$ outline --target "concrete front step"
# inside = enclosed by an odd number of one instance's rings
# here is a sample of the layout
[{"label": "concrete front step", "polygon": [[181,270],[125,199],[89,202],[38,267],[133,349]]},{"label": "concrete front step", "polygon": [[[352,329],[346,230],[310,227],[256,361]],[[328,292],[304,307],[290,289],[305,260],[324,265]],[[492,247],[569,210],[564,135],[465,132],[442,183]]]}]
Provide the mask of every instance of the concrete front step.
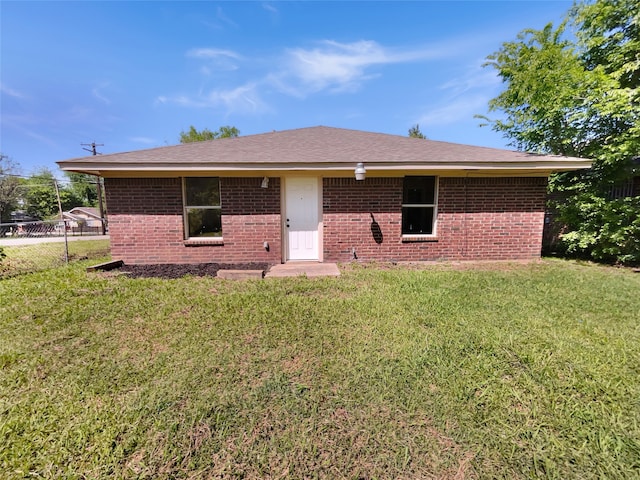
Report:
[{"label": "concrete front step", "polygon": [[340,276],[340,271],[335,263],[301,262],[289,262],[272,266],[265,275],[265,278],[282,277],[290,277],[303,276],[310,277],[333,276]]},{"label": "concrete front step", "polygon": [[233,270],[229,269],[227,270],[218,270],[217,274],[216,274],[218,278],[233,280],[258,279],[262,279],[264,275],[264,270]]}]

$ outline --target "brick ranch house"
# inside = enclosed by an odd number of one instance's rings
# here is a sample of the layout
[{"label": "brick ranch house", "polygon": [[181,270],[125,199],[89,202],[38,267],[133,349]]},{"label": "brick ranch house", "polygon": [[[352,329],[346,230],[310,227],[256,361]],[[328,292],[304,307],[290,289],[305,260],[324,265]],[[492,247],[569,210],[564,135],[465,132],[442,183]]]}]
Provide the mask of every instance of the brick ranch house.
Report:
[{"label": "brick ranch house", "polygon": [[412,261],[500,259],[531,259],[540,257],[547,182],[550,173],[591,167],[586,159],[540,155],[321,126],[60,161],[62,170],[87,173],[104,177],[113,258],[132,264],[266,262],[274,264],[293,260],[338,262],[354,260]]}]

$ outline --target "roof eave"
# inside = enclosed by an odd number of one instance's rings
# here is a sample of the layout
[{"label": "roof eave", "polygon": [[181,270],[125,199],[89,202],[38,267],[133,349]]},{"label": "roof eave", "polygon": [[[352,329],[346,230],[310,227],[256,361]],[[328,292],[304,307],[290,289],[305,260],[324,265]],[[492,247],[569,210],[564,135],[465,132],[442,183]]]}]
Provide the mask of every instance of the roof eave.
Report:
[{"label": "roof eave", "polygon": [[[349,171],[355,169],[355,164],[335,163],[286,163],[249,163],[237,165],[210,163],[156,163],[152,164],[142,163],[133,163],[121,164],[89,162],[85,163],[75,162],[71,163],[59,162],[60,168],[64,171],[70,171],[88,173],[96,175],[113,172],[149,173],[155,171],[166,173],[173,172],[205,171],[218,172],[261,172],[266,170],[273,171]],[[551,161],[521,162],[476,162],[472,161],[428,163],[409,162],[403,163],[382,163],[364,164],[368,171],[376,171],[447,170],[481,170],[485,171],[498,170],[508,170],[516,172],[520,170],[535,170],[568,171],[590,168],[592,164],[590,160],[570,161],[555,160]]]}]

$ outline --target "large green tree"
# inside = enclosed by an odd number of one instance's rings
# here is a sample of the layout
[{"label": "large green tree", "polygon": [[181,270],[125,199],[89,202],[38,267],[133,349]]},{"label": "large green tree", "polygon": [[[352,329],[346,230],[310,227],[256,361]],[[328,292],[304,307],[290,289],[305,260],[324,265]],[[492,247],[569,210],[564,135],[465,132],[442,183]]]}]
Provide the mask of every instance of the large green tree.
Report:
[{"label": "large green tree", "polygon": [[99,177],[92,175],[73,172],[64,172],[69,180],[69,185],[68,187],[81,202],[80,204],[73,206],[82,206],[95,207],[98,203],[97,182],[99,181]]},{"label": "large green tree", "polygon": [[222,126],[216,131],[212,131],[206,128],[200,131],[198,131],[194,126],[191,126],[187,132],[183,131],[180,132],[180,144],[188,143],[225,138],[234,138],[239,136],[240,132],[236,127],[228,126]]},{"label": "large green tree", "polygon": [[[22,182],[23,200],[24,206],[28,214],[36,218],[44,220],[56,217],[59,213],[58,201],[56,191],[56,179],[52,172],[47,169],[42,169]],[[67,210],[77,206],[82,205],[82,199],[78,197],[72,189],[59,187],[60,198],[63,210]]]},{"label": "large green tree", "polygon": [[[612,197],[612,189],[633,175],[634,161],[640,154],[640,12],[636,0],[597,0],[592,3],[581,3],[570,10],[565,21],[558,28],[550,24],[541,30],[526,30],[520,33],[515,41],[504,43],[501,49],[488,57],[487,65],[495,67],[506,88],[488,104],[490,111],[502,113],[502,118],[489,121],[494,129],[504,134],[516,148],[536,152],[585,157],[595,160],[590,170],[557,175],[551,179],[550,190],[560,192],[557,206],[560,220],[568,231],[562,235],[562,242],[568,253],[588,255],[595,259],[631,263],[640,262],[640,197]],[[576,35],[571,37],[565,33],[567,25],[575,26]]]}]

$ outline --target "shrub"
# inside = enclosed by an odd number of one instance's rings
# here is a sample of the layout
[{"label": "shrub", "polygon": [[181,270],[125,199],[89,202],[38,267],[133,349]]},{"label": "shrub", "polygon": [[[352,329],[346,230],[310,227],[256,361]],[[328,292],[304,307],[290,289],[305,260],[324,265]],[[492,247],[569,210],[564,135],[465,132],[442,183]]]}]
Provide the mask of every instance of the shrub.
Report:
[{"label": "shrub", "polygon": [[566,248],[566,252],[571,255],[587,255],[596,260],[631,265],[640,263],[640,201],[640,197],[627,197],[613,200],[609,200],[599,197],[585,195],[577,201],[569,203],[562,208],[562,217],[574,229],[561,237],[562,242]]}]

